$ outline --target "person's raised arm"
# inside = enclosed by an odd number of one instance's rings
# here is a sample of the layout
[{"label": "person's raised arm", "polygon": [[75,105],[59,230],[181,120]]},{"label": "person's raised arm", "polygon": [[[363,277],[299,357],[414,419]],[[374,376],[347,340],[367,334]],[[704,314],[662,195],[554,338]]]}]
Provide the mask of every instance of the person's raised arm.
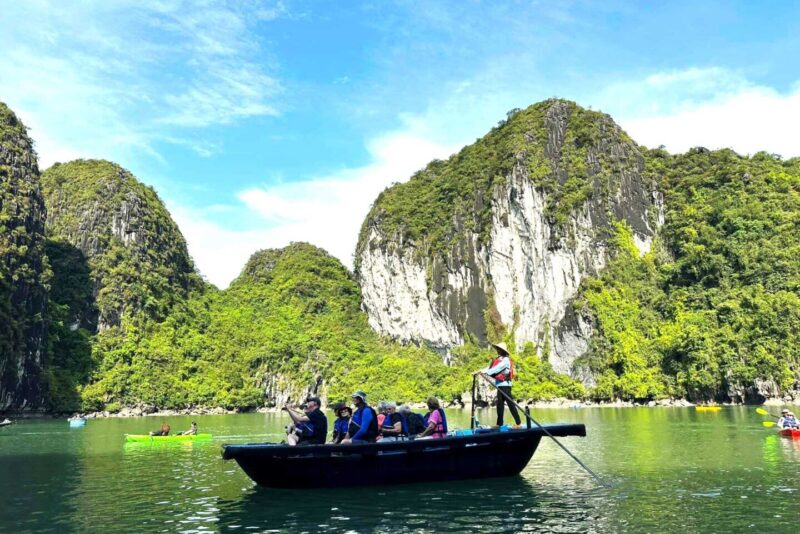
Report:
[{"label": "person's raised arm", "polygon": [[295,424],[309,422],[309,418],[304,414],[300,411],[294,408],[287,402],[284,407],[288,414]]}]

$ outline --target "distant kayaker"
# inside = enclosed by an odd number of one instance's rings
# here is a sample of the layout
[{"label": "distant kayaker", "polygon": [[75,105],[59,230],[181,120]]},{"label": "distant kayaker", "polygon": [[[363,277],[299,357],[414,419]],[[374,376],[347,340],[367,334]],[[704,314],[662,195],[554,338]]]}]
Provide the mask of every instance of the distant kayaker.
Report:
[{"label": "distant kayaker", "polygon": [[354,393],[351,398],[357,409],[350,420],[347,436],[342,440],[341,444],[360,443],[369,443],[374,442],[378,434],[377,415],[374,409],[367,404],[366,399],[366,393],[359,390]]},{"label": "distant kayaker", "polygon": [[152,432],[149,433],[150,436],[168,436],[170,431],[170,426],[166,422],[162,422],[160,429],[158,431]]},{"label": "distant kayaker", "polygon": [[425,429],[418,437],[423,438],[429,436],[435,439],[446,437],[448,429],[444,411],[440,406],[439,400],[434,397],[428,397],[427,404],[429,411],[424,418]]},{"label": "distant kayaker", "polygon": [[178,434],[179,435],[197,435],[198,431],[198,427],[196,422],[192,422],[189,430],[184,431]]},{"label": "distant kayaker", "polygon": [[352,416],[352,409],[344,403],[339,403],[334,406],[334,412],[337,417],[334,423],[334,427],[332,439],[332,444],[338,444],[346,437],[348,430],[351,414]]},{"label": "distant kayaker", "polygon": [[327,419],[320,409],[321,403],[319,397],[309,397],[306,401],[304,413],[297,410],[287,403],[284,408],[292,419],[294,423],[287,435],[287,443],[292,446],[303,444],[307,445],[318,444],[324,444],[327,436]]},{"label": "distant kayaker", "polygon": [[[494,379],[495,385],[498,390],[496,405],[497,413],[497,427],[502,426],[504,421],[504,405],[508,404],[509,409],[517,427],[521,424],[520,417],[513,402],[512,387],[512,381],[514,377],[514,373],[513,366],[506,343],[499,343],[491,345],[497,353],[497,358],[493,359],[489,367],[476,371],[474,374],[482,373]],[[500,392],[506,393],[505,396]]]},{"label": "distant kayaker", "polygon": [[[800,423],[793,412],[786,410],[782,411],[782,416],[778,422],[778,426],[782,429],[800,429]],[[783,412],[786,412],[785,415]]]}]

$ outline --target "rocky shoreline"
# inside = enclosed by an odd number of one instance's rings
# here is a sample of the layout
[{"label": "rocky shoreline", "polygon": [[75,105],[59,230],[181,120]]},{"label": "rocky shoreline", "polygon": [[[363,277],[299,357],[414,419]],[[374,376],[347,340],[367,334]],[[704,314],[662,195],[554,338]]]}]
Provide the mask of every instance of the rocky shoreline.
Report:
[{"label": "rocky shoreline", "polygon": [[[159,409],[153,406],[136,406],[134,407],[124,407],[118,411],[70,412],[57,413],[39,412],[5,413],[0,415],[19,418],[58,418],[68,416],[80,416],[88,419],[107,418],[195,416],[202,415],[232,415],[242,413],[276,413],[281,411],[281,407],[261,407],[249,410],[201,407],[177,409]],[[685,399],[664,399],[642,403],[621,400],[597,402],[575,399],[557,398],[548,401],[516,400],[521,406],[533,409],[541,408],[555,409],[608,408],[662,407],[681,407],[702,406],[712,404],[720,406],[745,406],[745,403],[693,403]],[[766,399],[762,405],[767,406],[800,405],[800,397]],[[445,408],[462,409],[471,407],[468,394],[463,401],[459,400],[443,403]],[[494,403],[479,400],[476,404],[477,409],[493,408]],[[413,410],[417,411],[426,409],[425,403],[409,403]]]},{"label": "rocky shoreline", "polygon": [[[251,410],[227,409],[219,407],[211,408],[158,409],[151,406],[142,407],[124,407],[117,412],[99,411],[84,413],[51,413],[33,412],[6,415],[26,418],[45,417],[79,416],[89,419],[106,418],[197,416],[202,415],[230,415],[242,413],[276,413],[282,410],[278,407],[262,407]],[[707,405],[702,403],[696,404],[684,399],[665,399],[643,403],[617,400],[617,401],[598,402],[561,398],[557,398],[547,401],[524,400],[518,401],[521,406],[533,409],[541,408],[554,409],[609,408],[664,407],[686,407]],[[762,404],[766,406],[800,405],[797,399],[768,399]],[[462,403],[457,401],[443,404],[447,408],[469,408],[471,405],[468,399]],[[493,403],[479,401],[475,404],[478,409],[493,408]],[[415,410],[425,410],[425,403],[411,403],[411,407]],[[719,403],[718,406],[744,406],[744,403]]]}]

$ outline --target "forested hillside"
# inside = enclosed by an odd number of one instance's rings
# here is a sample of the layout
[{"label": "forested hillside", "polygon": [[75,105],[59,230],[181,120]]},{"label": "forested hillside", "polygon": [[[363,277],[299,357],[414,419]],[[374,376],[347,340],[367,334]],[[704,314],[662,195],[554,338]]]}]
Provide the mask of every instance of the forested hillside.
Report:
[{"label": "forested hillside", "polygon": [[[158,195],[116,164],[90,159],[55,165],[40,175],[26,130],[6,106],[0,110],[0,410],[50,409],[54,411],[221,407],[247,410],[317,394],[332,402],[346,398],[354,389],[366,389],[372,397],[417,402],[432,394],[449,402],[469,390],[472,370],[487,365],[491,355],[483,340],[505,341],[516,351],[517,397],[647,401],[666,398],[747,401],[800,395],[800,159],[785,160],[765,152],[749,156],[697,148],[679,156],[638,146],[608,116],[553,99],[513,113],[487,135],[446,162],[436,162],[380,196],[363,228],[356,275],[323,250],[304,242],[254,253],[230,287],[222,291],[204,282],[195,269],[183,237]],[[401,278],[431,302],[406,297],[452,331],[436,343],[397,334],[405,328],[431,326],[413,313],[397,318],[391,336],[376,333],[365,310],[399,301],[396,294],[382,297],[370,275],[392,283]],[[559,319],[550,314],[545,289],[565,307]],[[534,303],[544,315],[526,327]],[[574,360],[562,358],[564,347],[572,347]]]},{"label": "forested hillside", "polygon": [[647,170],[659,181],[665,196],[665,223],[651,253],[639,257],[626,228],[619,226],[616,259],[600,277],[586,282],[582,301],[591,311],[598,328],[587,360],[598,377],[598,385],[591,394],[598,399],[615,398],[644,399],[670,395],[702,400],[756,401],[797,391],[800,374],[800,178],[800,158],[787,161],[763,152],[747,158],[728,150],[695,149],[686,154],[673,156],[660,149],[647,152]]},{"label": "forested hillside", "polygon": [[96,379],[96,368],[104,366],[109,352],[124,340],[136,338],[135,333],[150,324],[163,321],[176,306],[184,306],[191,290],[203,293],[204,284],[194,268],[183,237],[163,203],[153,189],[143,185],[130,172],[111,162],[99,160],[79,160],[63,164],[57,163],[42,173],[42,187],[47,210],[47,253],[53,272],[50,288],[50,346],[47,370],[50,405],[53,409],[78,409],[82,406],[81,390],[90,381]]},{"label": "forested hillside", "polygon": [[373,396],[421,400],[432,391],[453,394],[457,392],[440,357],[432,351],[385,342],[370,330],[360,309],[360,292],[349,271],[336,259],[312,245],[296,243],[282,250],[263,250],[253,255],[236,281],[225,291],[211,290],[193,295],[186,305],[175,310],[165,321],[148,323],[140,329],[128,329],[126,338],[116,343],[106,337],[97,350],[105,356],[95,375],[97,379],[83,394],[89,407],[147,404],[158,407],[177,408],[200,406],[216,406],[245,409],[305,398],[311,392],[335,399],[344,399],[356,388],[368,387]]}]

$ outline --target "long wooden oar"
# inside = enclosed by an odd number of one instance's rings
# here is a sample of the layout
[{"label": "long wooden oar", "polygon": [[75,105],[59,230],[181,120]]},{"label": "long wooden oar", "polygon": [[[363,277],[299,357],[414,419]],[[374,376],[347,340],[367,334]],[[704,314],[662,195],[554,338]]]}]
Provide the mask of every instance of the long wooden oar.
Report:
[{"label": "long wooden oar", "polygon": [[506,400],[524,413],[527,419],[535,424],[563,450],[586,471],[596,479],[600,485],[606,488],[611,488],[611,485],[607,483],[588,467],[543,426],[530,416],[529,411],[524,409],[504,392],[497,387],[488,376],[483,373],[478,373],[484,380],[497,390],[498,393],[503,395]]}]

